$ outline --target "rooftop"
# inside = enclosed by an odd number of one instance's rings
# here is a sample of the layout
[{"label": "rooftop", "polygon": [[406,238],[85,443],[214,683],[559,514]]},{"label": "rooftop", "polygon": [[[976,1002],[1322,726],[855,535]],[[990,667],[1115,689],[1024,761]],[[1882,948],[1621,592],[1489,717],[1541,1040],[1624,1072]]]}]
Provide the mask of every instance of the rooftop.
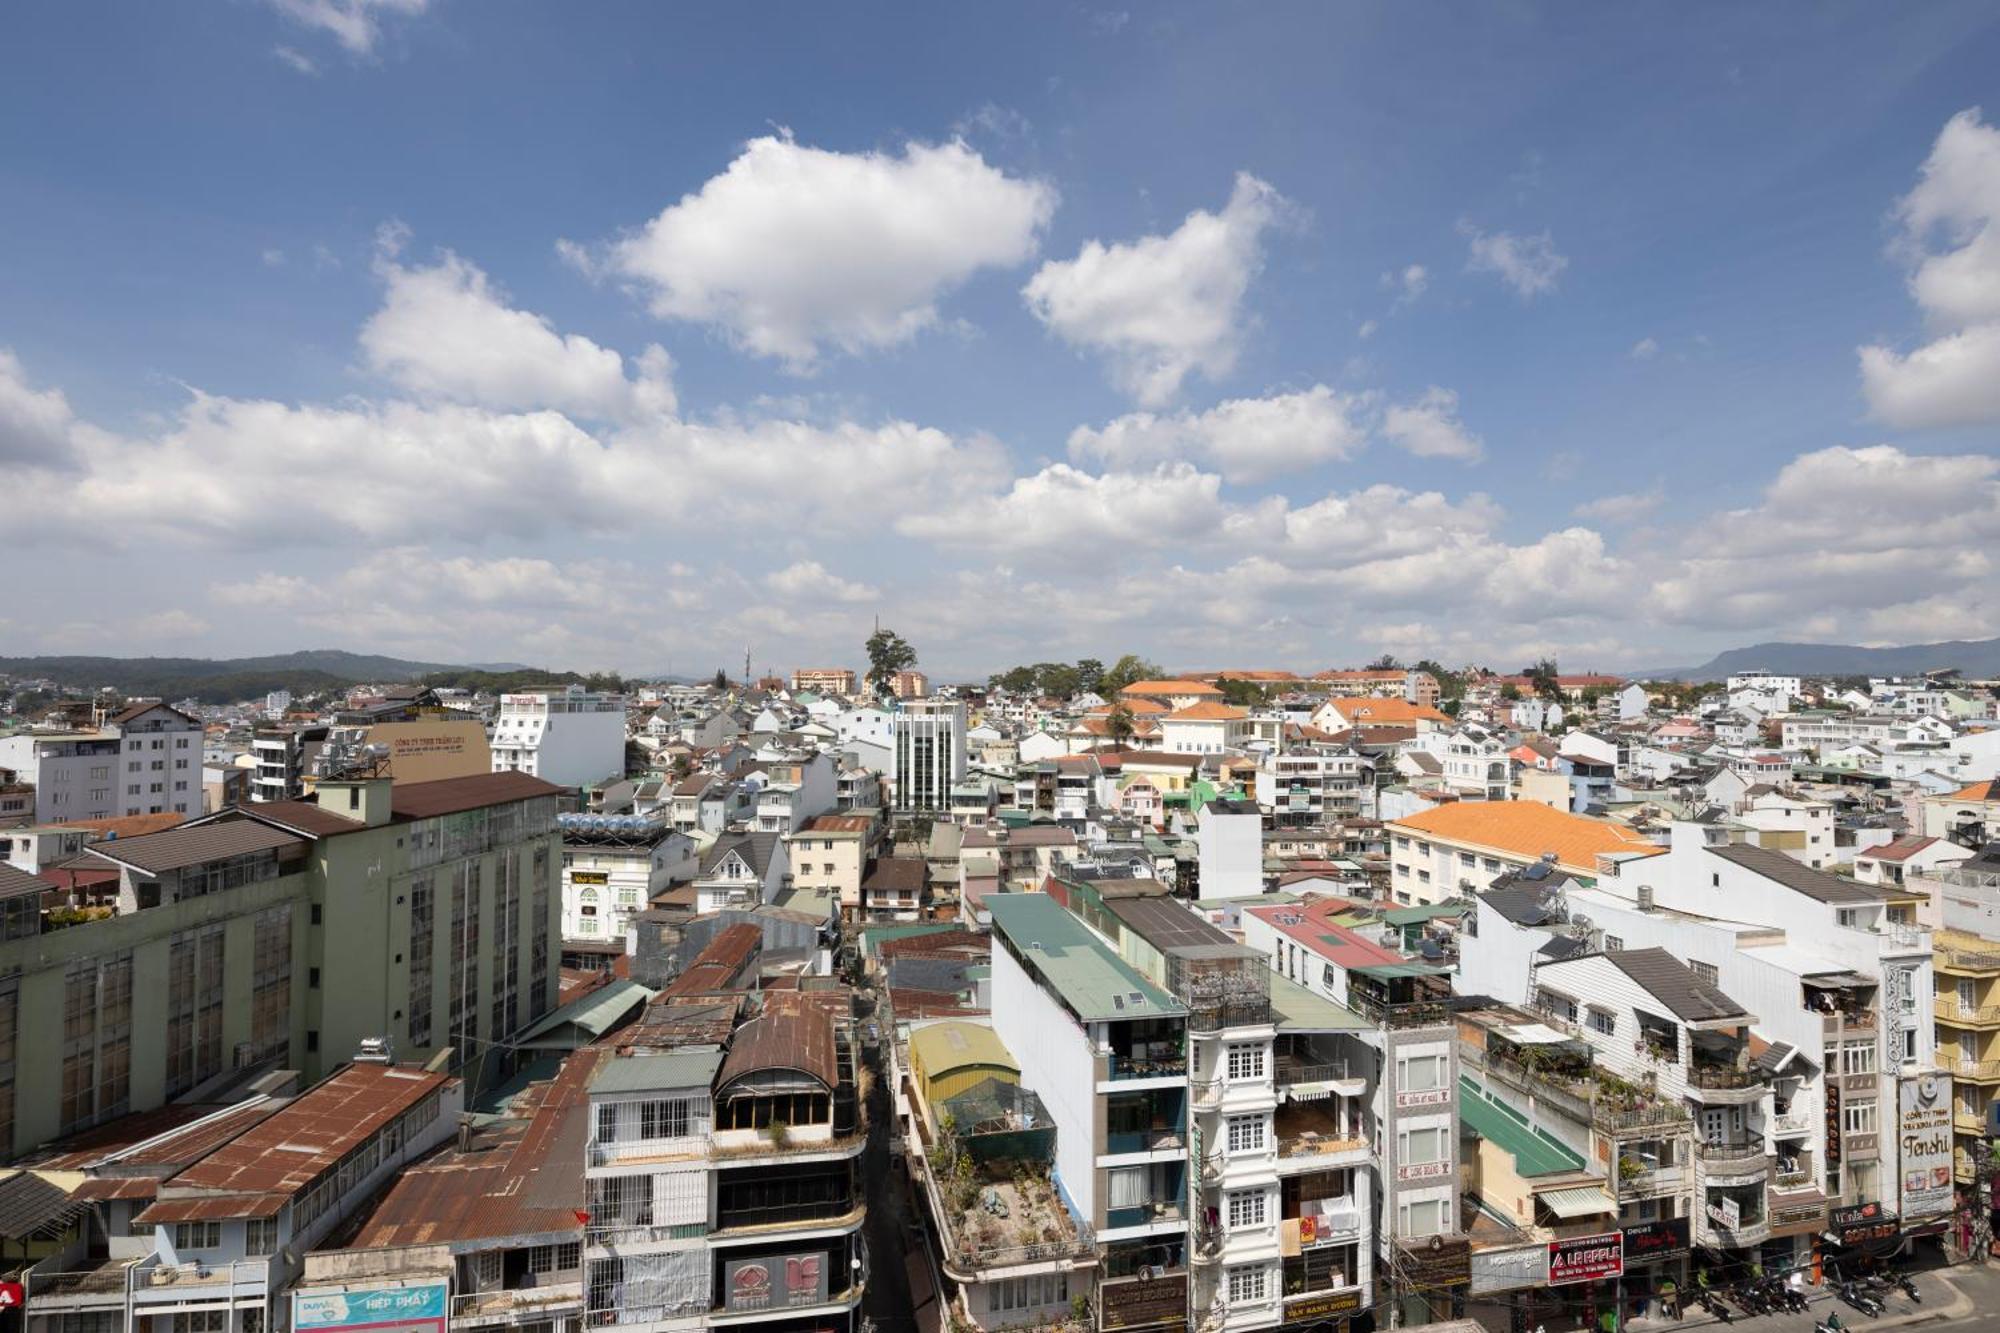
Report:
[{"label": "rooftop", "polygon": [[1585,1167],[1584,1159],[1552,1136],[1536,1129],[1510,1107],[1489,1097],[1481,1085],[1461,1074],[1459,1108],[1461,1125],[1497,1145],[1514,1157],[1516,1171],[1525,1178],[1580,1172]]},{"label": "rooftop", "polygon": [[1083,1022],[1184,1015],[1183,1007],[1124,961],[1056,900],[1042,893],[993,894],[985,900],[996,930],[1005,935],[1023,959],[1040,972],[1068,1008]]},{"label": "rooftop", "polygon": [[304,848],[303,840],[291,833],[245,819],[174,828],[158,833],[91,844],[86,850],[87,854],[152,875],[192,866],[282,848]]},{"label": "rooftop", "polygon": [[595,1067],[595,1076],[586,1083],[591,1094],[606,1095],[697,1088],[706,1090],[712,1087],[724,1059],[721,1051],[688,1051],[606,1058]]},{"label": "rooftop", "polygon": [[1877,891],[1854,881],[1812,868],[1779,851],[1743,844],[1705,848],[1707,852],[1802,894],[1818,902],[1830,904],[1879,904],[1884,900]]},{"label": "rooftop", "polygon": [[1392,833],[1418,834],[1533,859],[1552,853],[1560,866],[1585,874],[1597,874],[1596,858],[1601,855],[1655,855],[1664,850],[1626,826],[1559,811],[1536,802],[1518,801],[1455,801],[1389,823]]},{"label": "rooftop", "polygon": [[1718,988],[1703,981],[1686,965],[1663,948],[1654,947],[1610,952],[1603,955],[1638,985],[1670,1009],[1674,1016],[1690,1022],[1724,1019],[1754,1021],[1750,1014]]}]

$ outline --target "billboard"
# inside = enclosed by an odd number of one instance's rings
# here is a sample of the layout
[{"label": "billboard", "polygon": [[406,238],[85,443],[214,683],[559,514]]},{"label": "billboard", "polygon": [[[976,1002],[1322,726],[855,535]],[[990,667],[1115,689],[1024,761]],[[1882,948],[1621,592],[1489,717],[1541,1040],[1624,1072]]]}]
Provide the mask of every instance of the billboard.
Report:
[{"label": "billboard", "polygon": [[1548,1243],[1548,1285],[1553,1286],[1619,1277],[1624,1271],[1623,1232],[1611,1232],[1596,1235],[1555,1240]]},{"label": "billboard", "polygon": [[449,1320],[448,1286],[442,1281],[397,1286],[342,1289],[294,1289],[293,1296],[292,1327],[295,1333],[319,1333],[332,1330],[370,1330],[374,1333],[445,1333]]},{"label": "billboard", "polygon": [[1905,1222],[1950,1213],[1953,1207],[1953,1168],[1952,1083],[1934,1072],[1902,1079],[1899,1086],[1899,1110],[1900,1218]]},{"label": "billboard", "polygon": [[725,1307],[730,1311],[776,1309],[823,1304],[828,1300],[828,1255],[822,1251],[803,1254],[738,1260],[724,1264]]}]

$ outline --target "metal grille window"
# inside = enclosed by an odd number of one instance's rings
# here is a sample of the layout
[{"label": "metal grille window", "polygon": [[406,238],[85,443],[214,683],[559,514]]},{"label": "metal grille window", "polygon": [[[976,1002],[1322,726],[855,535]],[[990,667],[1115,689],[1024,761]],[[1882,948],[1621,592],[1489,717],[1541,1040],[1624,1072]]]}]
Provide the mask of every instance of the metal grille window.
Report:
[{"label": "metal grille window", "polygon": [[689,1104],[684,1100],[642,1102],[640,1109],[641,1137],[645,1139],[668,1139],[686,1137],[690,1131]]},{"label": "metal grille window", "polygon": [[292,907],[288,904],[264,910],[255,917],[253,935],[253,980],[251,1042],[253,1058],[259,1061],[283,1057],[289,1052],[292,957]]},{"label": "metal grille window", "polygon": [[428,1047],[432,1039],[435,896],[433,878],[427,875],[412,880],[409,891],[410,907],[408,956],[409,962],[408,999],[407,1003],[409,1040],[414,1047]]}]

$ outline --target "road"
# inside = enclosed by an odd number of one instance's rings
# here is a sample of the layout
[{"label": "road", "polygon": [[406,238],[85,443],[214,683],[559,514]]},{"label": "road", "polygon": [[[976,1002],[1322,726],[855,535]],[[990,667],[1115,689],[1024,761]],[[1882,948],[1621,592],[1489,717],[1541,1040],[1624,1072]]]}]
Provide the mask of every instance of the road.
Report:
[{"label": "road", "polygon": [[[863,1187],[867,1208],[863,1228],[868,1254],[868,1283],[861,1310],[881,1333],[915,1333],[918,1327],[907,1263],[908,1206],[902,1164],[894,1162],[889,1143],[895,1116],[883,1053],[890,1034],[882,1033],[882,1042],[871,1048],[863,1043],[863,1060],[871,1076],[865,1105],[869,1128],[862,1157]],[[863,995],[861,1025],[873,1020],[873,998]]]},{"label": "road", "polygon": [[1871,1320],[1824,1291],[1814,1290],[1810,1312],[1752,1317],[1738,1316],[1727,1326],[1719,1323],[1697,1308],[1680,1321],[1655,1316],[1630,1320],[1629,1333],[1663,1333],[1667,1330],[1725,1330],[1729,1333],[1811,1333],[1814,1323],[1837,1311],[1843,1325],[1854,1333],[1882,1333],[1896,1328],[1949,1329],[2000,1329],[2000,1264],[1982,1266],[1969,1265],[1926,1271],[1913,1276],[1923,1300],[1914,1304],[1899,1292],[1888,1299],[1883,1315]]}]

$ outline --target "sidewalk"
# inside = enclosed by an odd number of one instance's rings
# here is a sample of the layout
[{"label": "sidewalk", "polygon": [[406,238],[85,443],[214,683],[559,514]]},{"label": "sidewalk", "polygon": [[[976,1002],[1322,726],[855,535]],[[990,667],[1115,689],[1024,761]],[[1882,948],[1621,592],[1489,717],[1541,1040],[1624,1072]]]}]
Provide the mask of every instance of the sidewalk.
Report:
[{"label": "sidewalk", "polygon": [[1922,1304],[1914,1304],[1898,1290],[1885,1299],[1884,1313],[1872,1320],[1841,1301],[1828,1288],[1808,1288],[1809,1308],[1805,1313],[1788,1312],[1757,1316],[1744,1315],[1731,1303],[1733,1321],[1726,1325],[1698,1306],[1690,1306],[1684,1318],[1676,1320],[1655,1312],[1628,1320],[1625,1327],[1632,1333],[1658,1333],[1663,1330],[1707,1328],[1725,1328],[1750,1333],[1769,1333],[1782,1329],[1789,1333],[1809,1332],[1812,1321],[1825,1319],[1830,1312],[1838,1311],[1842,1324],[1856,1333],[1960,1319],[1974,1313],[1974,1301],[1959,1289],[1951,1269],[1923,1271],[1912,1275],[1922,1297]]}]

